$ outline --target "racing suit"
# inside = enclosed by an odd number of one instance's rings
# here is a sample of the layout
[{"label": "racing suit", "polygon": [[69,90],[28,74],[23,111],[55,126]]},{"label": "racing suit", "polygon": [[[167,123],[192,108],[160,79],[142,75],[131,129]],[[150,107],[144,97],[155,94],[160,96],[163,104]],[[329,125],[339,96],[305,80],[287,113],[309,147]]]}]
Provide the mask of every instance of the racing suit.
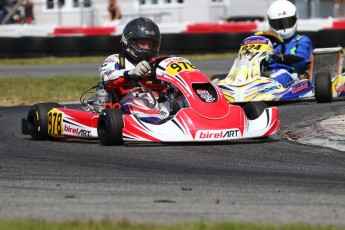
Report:
[{"label": "racing suit", "polygon": [[152,96],[148,93],[143,91],[143,87],[138,84],[128,73],[132,69],[136,66],[121,54],[114,54],[107,57],[99,69],[100,78],[104,86],[108,93],[116,97],[116,100],[112,102],[120,103],[122,110],[126,113],[134,114],[142,120],[151,123],[156,123],[161,120],[168,117],[170,113],[170,104],[167,100],[160,103],[154,103]]},{"label": "racing suit", "polygon": [[296,80],[302,75],[306,73],[309,69],[310,59],[313,49],[311,40],[308,36],[295,34],[291,39],[284,40],[284,44],[277,44],[274,51],[275,54],[271,55],[268,61],[268,68],[274,71],[270,76],[280,83],[285,88],[291,81]]}]

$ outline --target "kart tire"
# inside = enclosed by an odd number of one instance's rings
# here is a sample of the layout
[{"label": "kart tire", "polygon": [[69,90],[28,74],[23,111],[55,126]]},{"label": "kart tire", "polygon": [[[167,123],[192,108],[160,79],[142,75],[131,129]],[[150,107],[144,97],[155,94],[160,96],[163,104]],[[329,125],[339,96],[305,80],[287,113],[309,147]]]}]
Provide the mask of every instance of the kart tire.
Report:
[{"label": "kart tire", "polygon": [[56,108],[61,108],[61,104],[50,102],[46,102],[48,103],[39,103],[32,106],[28,113],[27,118],[27,123],[29,132],[31,137],[35,140],[47,140],[51,138],[51,137],[48,133],[48,114],[47,114],[51,109]]},{"label": "kart tire", "polygon": [[122,110],[114,108],[109,108],[111,109],[103,109],[98,119],[98,123],[97,127],[98,137],[102,145],[108,146],[115,145],[121,145],[124,143],[122,135],[122,130],[124,127],[123,116],[124,112]]},{"label": "kart tire", "polygon": [[331,103],[333,98],[332,91],[332,82],[330,73],[326,72],[322,72],[320,73],[316,73],[315,78],[315,83],[314,81],[315,89],[315,97],[317,102],[320,103]]},{"label": "kart tire", "polygon": [[227,74],[215,74],[217,75],[213,75],[211,78],[211,81],[217,84],[219,81],[224,80],[227,76]]},{"label": "kart tire", "polygon": [[246,103],[243,107],[244,112],[248,119],[252,120],[256,119],[263,113],[266,108],[268,108],[267,104],[263,102],[259,101],[255,102],[252,102]]}]

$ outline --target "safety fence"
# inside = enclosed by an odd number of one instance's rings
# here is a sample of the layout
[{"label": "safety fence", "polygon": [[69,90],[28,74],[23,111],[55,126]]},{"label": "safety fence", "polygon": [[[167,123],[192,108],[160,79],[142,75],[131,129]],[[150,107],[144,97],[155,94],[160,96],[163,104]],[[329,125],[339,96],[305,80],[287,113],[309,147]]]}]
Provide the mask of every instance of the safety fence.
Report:
[{"label": "safety fence", "polygon": [[[28,33],[23,32],[19,33],[5,28],[0,28],[0,58],[28,57],[49,56],[82,56],[105,55],[121,51],[120,40],[120,36],[122,28],[110,27],[58,27],[50,29],[49,33],[44,34],[37,28],[39,36],[33,36]],[[180,32],[169,33],[167,29],[162,29],[162,37],[161,52],[179,54],[232,52],[238,50],[241,42],[244,38],[251,35],[256,31],[267,29],[268,28],[258,23],[250,22],[237,22],[235,23],[199,23],[187,25],[182,28]],[[322,27],[312,31],[310,25],[299,26],[301,34],[305,34],[310,36],[315,48],[345,46],[345,20],[339,20],[335,21],[323,21]],[[314,25],[320,26],[322,23],[313,22]]]}]

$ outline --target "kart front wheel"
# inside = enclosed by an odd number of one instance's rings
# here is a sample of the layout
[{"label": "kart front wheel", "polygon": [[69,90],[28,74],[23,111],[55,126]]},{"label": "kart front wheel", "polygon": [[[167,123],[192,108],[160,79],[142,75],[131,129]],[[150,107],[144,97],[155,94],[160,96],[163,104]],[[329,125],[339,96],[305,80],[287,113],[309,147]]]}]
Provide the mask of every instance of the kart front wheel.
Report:
[{"label": "kart front wheel", "polygon": [[211,77],[211,81],[215,83],[216,84],[220,81],[225,79],[227,76],[227,74],[217,74],[215,75],[214,75]]},{"label": "kart front wheel", "polygon": [[124,143],[122,135],[122,129],[124,128],[123,115],[124,114],[122,110],[114,108],[109,108],[111,109],[103,109],[98,119],[98,125],[97,127],[98,137],[102,145],[110,146],[111,145],[121,145]]},{"label": "kart front wheel", "polygon": [[332,92],[332,82],[330,73],[326,72],[322,72],[320,73],[316,73],[315,78],[315,83],[314,81],[315,87],[315,97],[317,102],[320,103],[328,103],[332,102],[333,97]]},{"label": "kart front wheel", "polygon": [[263,102],[259,101],[255,102],[252,102],[246,103],[243,107],[244,112],[248,119],[253,120],[258,118],[263,113],[266,108],[268,108],[267,104]]},{"label": "kart front wheel", "polygon": [[50,136],[48,133],[48,113],[51,109],[56,108],[61,108],[61,104],[50,102],[46,102],[48,103],[39,103],[32,106],[28,113],[27,118],[27,128],[30,135],[34,140],[46,140],[50,138]]}]

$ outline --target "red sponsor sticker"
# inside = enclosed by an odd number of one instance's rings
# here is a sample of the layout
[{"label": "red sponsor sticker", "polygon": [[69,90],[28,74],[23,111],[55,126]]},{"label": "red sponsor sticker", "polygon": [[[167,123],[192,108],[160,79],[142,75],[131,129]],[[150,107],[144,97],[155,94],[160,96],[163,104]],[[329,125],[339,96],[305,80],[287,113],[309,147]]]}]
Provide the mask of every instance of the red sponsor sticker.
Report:
[{"label": "red sponsor sticker", "polygon": [[267,40],[261,39],[257,39],[255,40],[248,40],[244,41],[244,45],[253,44],[266,44],[267,42]]},{"label": "red sponsor sticker", "polygon": [[343,86],[339,86],[335,87],[335,91],[338,92],[344,92],[345,90],[345,85],[341,85]]},{"label": "red sponsor sticker", "polygon": [[308,83],[305,83],[297,87],[292,89],[291,92],[294,94],[299,92],[303,90],[308,88]]}]

